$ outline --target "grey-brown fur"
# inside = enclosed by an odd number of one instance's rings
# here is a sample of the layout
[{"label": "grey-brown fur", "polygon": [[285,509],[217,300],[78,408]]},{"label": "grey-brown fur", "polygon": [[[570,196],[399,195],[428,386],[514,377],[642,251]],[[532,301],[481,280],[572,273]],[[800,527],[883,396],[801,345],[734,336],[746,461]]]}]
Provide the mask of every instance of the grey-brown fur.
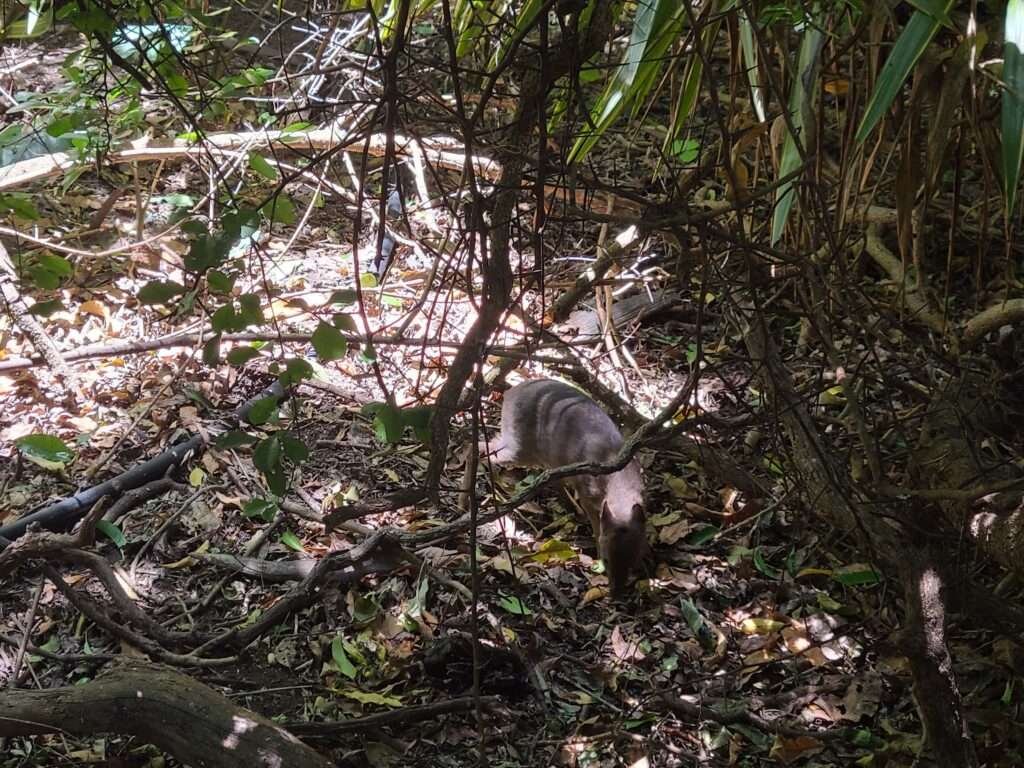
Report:
[{"label": "grey-brown fur", "polygon": [[[503,402],[500,435],[481,447],[482,454],[488,454],[494,463],[529,467],[554,468],[580,462],[607,463],[615,457],[623,443],[622,435],[610,417],[589,397],[565,383],[545,379],[525,382],[506,391]],[[628,585],[631,571],[641,564],[647,549],[642,476],[638,463],[634,459],[620,471],[604,475],[577,475],[565,483],[577,491],[581,506],[588,515],[601,557],[605,561],[612,593],[620,596]]]}]

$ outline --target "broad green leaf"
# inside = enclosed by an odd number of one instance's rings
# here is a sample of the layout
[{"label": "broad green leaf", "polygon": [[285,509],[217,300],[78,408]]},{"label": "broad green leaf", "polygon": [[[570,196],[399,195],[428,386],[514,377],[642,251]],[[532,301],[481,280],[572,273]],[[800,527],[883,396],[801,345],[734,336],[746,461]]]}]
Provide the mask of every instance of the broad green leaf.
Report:
[{"label": "broad green leaf", "polygon": [[0,194],[0,210],[4,210],[9,211],[22,218],[34,221],[39,219],[40,215],[34,204],[29,200],[27,196],[21,193],[8,193],[6,194]]},{"label": "broad green leaf", "polygon": [[942,24],[937,18],[947,18],[955,0],[929,3],[937,13],[926,13],[920,10],[916,11],[897,40],[880,73],[878,83],[867,105],[864,116],[855,136],[855,142],[863,142],[872,131],[887,111],[918,60]]},{"label": "broad green leaf", "polygon": [[286,433],[281,433],[282,446],[286,457],[294,463],[300,463],[307,460],[309,456],[308,449],[303,441]]},{"label": "broad green leaf", "polygon": [[291,549],[297,552],[304,552],[304,547],[302,543],[294,533],[290,531],[286,531],[281,534],[280,539],[281,543]]},{"label": "broad green leaf", "polygon": [[333,326],[321,321],[312,335],[311,342],[318,356],[322,361],[326,362],[343,358],[348,352],[348,343],[345,337]]},{"label": "broad green leaf", "polygon": [[266,218],[272,222],[287,225],[293,225],[297,220],[297,213],[293,202],[283,193],[279,193],[264,205],[260,210]]},{"label": "broad green leaf", "polygon": [[227,362],[232,365],[237,366],[243,365],[250,360],[259,356],[259,350],[251,346],[239,346],[231,350],[227,356]]},{"label": "broad green leaf", "polygon": [[217,334],[227,331],[234,330],[239,323],[235,309],[231,304],[227,304],[218,308],[211,317],[211,327]]},{"label": "broad green leaf", "polygon": [[353,289],[341,289],[333,292],[329,300],[329,303],[345,305],[355,303],[358,297],[357,292]]},{"label": "broad green leaf", "polygon": [[307,360],[300,358],[292,358],[287,361],[285,367],[285,371],[279,375],[279,379],[284,387],[289,387],[299,382],[313,377],[314,373],[313,367]]},{"label": "broad green leaf", "polygon": [[402,409],[402,419],[404,426],[409,427],[412,429],[416,438],[425,443],[429,440],[430,430],[430,420],[433,413],[433,406],[416,406]]},{"label": "broad green leaf", "polygon": [[216,444],[218,448],[226,450],[251,445],[257,443],[257,438],[241,430],[232,430],[222,435],[217,439]]},{"label": "broad green leaf", "polygon": [[376,436],[382,442],[388,444],[395,444],[400,441],[403,430],[402,415],[399,409],[389,404],[385,404],[375,413],[373,423]]},{"label": "broad green leaf", "polygon": [[221,271],[216,269],[210,269],[206,274],[207,282],[211,291],[223,294],[229,294],[233,289],[237,275],[228,275]]},{"label": "broad green leaf", "polygon": [[15,444],[23,456],[34,463],[49,469],[61,469],[74,458],[74,453],[61,439],[53,435],[38,433],[28,435],[15,439]]},{"label": "broad green leaf", "polygon": [[278,397],[267,397],[259,400],[250,408],[248,415],[248,422],[254,425],[259,425],[265,423],[271,419],[278,406]]},{"label": "broad green leaf", "polygon": [[203,345],[202,358],[204,364],[211,367],[216,366],[220,360],[221,343],[222,335],[218,333],[213,336]]},{"label": "broad green leaf", "polygon": [[273,521],[277,510],[277,503],[261,498],[251,498],[243,507],[242,511],[244,516],[248,518],[257,518],[269,523]]},{"label": "broad green leaf", "polygon": [[255,152],[249,154],[249,167],[257,173],[270,181],[277,181],[278,177],[278,170],[272,165],[261,155]]},{"label": "broad green leaf", "polygon": [[353,332],[357,332],[357,325],[352,315],[348,313],[335,313],[332,317],[332,323],[337,329]]},{"label": "broad green leaf", "polygon": [[138,295],[138,300],[143,304],[161,304],[170,302],[171,300],[185,292],[185,287],[175,281],[151,281],[141,288]]},{"label": "broad green leaf", "polygon": [[238,320],[242,328],[249,326],[259,325],[264,322],[263,312],[260,305],[260,299],[257,294],[252,293],[239,296],[239,311],[237,315]]},{"label": "broad green leaf", "polygon": [[43,317],[47,317],[65,308],[63,302],[58,299],[49,300],[37,302],[31,306],[29,310],[30,314]]},{"label": "broad green leaf", "polygon": [[1007,217],[1012,216],[1024,153],[1024,0],[1009,0],[1006,10],[1003,79],[1005,86],[1002,97],[1002,113],[1001,118],[1003,178]]}]

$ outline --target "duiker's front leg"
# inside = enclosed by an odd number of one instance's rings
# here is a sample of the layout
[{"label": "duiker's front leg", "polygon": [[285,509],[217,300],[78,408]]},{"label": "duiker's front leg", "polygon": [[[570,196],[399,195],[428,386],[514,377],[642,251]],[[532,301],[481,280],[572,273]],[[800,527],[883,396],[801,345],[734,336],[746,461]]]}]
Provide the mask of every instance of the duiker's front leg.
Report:
[{"label": "duiker's front leg", "polygon": [[[488,461],[498,465],[515,464],[517,457],[515,452],[509,449],[500,436],[487,441],[481,441],[478,445],[479,465]],[[464,450],[465,470],[460,488],[459,505],[460,510],[464,512],[468,511],[470,507],[470,494],[474,492],[475,486],[475,473],[471,472],[472,465],[470,453],[472,446],[470,445]]]}]

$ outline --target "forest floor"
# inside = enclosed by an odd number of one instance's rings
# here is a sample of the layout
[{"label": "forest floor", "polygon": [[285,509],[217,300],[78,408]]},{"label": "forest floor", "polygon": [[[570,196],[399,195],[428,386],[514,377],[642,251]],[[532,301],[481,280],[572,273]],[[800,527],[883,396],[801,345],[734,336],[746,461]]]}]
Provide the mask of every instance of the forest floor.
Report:
[{"label": "forest floor", "polygon": [[[919,766],[919,724],[898,636],[896,599],[885,578],[851,556],[847,541],[813,524],[777,471],[775,438],[751,428],[726,435],[709,428],[694,436],[728,456],[764,489],[763,499],[742,494],[686,455],[670,449],[643,452],[654,564],[626,607],[609,601],[590,530],[554,491],[480,531],[477,543],[479,570],[480,695],[489,698],[484,728],[466,711],[318,742],[341,765],[472,765],[482,745],[492,766],[732,765]],[[314,520],[338,498],[368,502],[421,484],[429,453],[410,431],[398,444],[385,444],[363,406],[382,398],[372,358],[399,406],[430,403],[476,310],[451,273],[429,286],[430,269],[402,245],[383,286],[364,285],[365,318],[349,305],[351,328],[401,328],[408,343],[358,350],[317,369],[318,379],[282,409],[280,423],[304,441],[310,456],[292,476],[293,500],[309,514],[260,516],[248,502],[264,493],[249,451],[209,449],[191,463],[181,479],[189,486],[132,510],[97,545],[143,608],[171,628],[213,631],[253,621],[279,600],[290,586],[225,572],[199,554],[239,554],[271,525],[272,531],[252,555],[270,561],[316,558],[359,542],[350,531],[327,532]],[[469,540],[465,537],[419,551],[430,569],[403,568],[332,591],[248,648],[235,666],[186,671],[247,707],[281,722],[341,720],[469,695],[473,686]],[[44,368],[0,373],[0,523],[141,462],[187,433],[215,431],[223,414],[263,390],[287,351],[272,341],[243,365],[206,368],[197,350],[168,344],[158,350],[99,357],[75,366],[82,398],[72,404]],[[148,281],[180,270],[184,239],[171,237],[152,247],[74,261],[45,325],[60,349],[169,335],[189,324],[171,309],[141,307],[135,296]],[[280,331],[311,334],[331,308],[331,294],[354,288],[353,235],[331,204],[317,209],[296,241],[279,231],[263,243],[266,269],[241,292],[274,286],[274,298],[262,307]],[[693,345],[683,325],[656,318],[624,326],[615,353],[564,328],[582,365],[643,414],[651,415],[694,375]],[[31,616],[31,643],[51,654],[136,654],[84,619],[46,580],[39,591],[25,568],[0,584],[0,680],[9,683],[17,641]],[[1013,683],[1011,654],[959,627],[952,642],[980,746],[991,750],[989,765],[1018,765],[1005,713],[990,708]],[[132,242],[138,199],[128,191],[103,213],[99,235],[95,215],[115,187],[86,174],[64,193],[41,201],[39,229],[79,233],[79,248],[101,249]],[[11,738],[0,756],[0,767],[68,764],[159,765],[154,751],[126,738]],[[724,323],[702,341],[706,363],[691,411],[729,417],[758,412],[759,395]],[[207,182],[198,167],[185,166],[159,177],[147,208],[146,233],[158,231],[180,199]],[[103,664],[59,661],[29,652],[18,685],[43,688],[77,683],[96,675]],[[441,510],[419,505],[359,519],[363,526],[422,531],[456,518],[453,492]],[[75,459],[56,473],[24,459],[13,441],[40,432],[57,436],[74,449]],[[519,301],[537,317],[586,262],[563,258],[548,268],[546,296],[528,290]],[[33,354],[33,348],[1,317],[2,359]],[[445,481],[457,489],[468,431],[459,424]],[[65,567],[63,577],[102,600],[102,587],[83,569]],[[509,382],[552,370],[524,360]],[[514,318],[495,343],[514,343],[522,333]],[[496,427],[499,396],[488,397],[485,421]],[[680,296],[678,314],[694,313],[693,295]],[[655,287],[670,283],[668,272],[654,270],[648,279]],[[525,475],[507,471],[505,494]],[[361,253],[372,253],[372,233],[362,233]]]}]

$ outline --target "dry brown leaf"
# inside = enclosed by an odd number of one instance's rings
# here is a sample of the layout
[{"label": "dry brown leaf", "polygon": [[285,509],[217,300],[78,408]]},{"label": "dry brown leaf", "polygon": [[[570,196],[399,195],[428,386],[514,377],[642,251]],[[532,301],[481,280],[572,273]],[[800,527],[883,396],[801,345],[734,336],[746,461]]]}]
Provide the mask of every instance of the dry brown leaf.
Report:
[{"label": "dry brown leaf", "polygon": [[777,735],[770,752],[771,757],[785,765],[789,765],[798,760],[821,752],[825,748],[822,742],[810,736],[784,737]]},{"label": "dry brown leaf", "polygon": [[614,657],[620,661],[640,661],[644,659],[646,655],[639,649],[639,640],[635,639],[628,639],[624,637],[620,625],[616,625],[612,632],[610,640]]}]

